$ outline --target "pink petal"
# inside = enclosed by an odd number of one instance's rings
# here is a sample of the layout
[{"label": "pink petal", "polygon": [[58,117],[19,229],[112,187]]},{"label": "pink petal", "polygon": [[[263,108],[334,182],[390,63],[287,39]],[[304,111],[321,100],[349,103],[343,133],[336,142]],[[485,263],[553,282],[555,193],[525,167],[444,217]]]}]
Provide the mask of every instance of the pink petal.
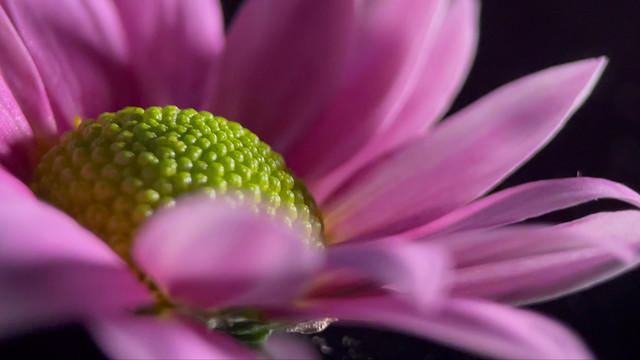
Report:
[{"label": "pink petal", "polygon": [[229,31],[227,47],[223,59],[213,111],[231,120],[240,122],[258,135],[277,150],[282,150],[300,135],[330,102],[342,78],[353,26],[354,5],[352,0],[311,0],[301,1],[279,0],[253,0],[246,3],[234,20]]},{"label": "pink petal", "polygon": [[479,3],[474,0],[459,0],[452,4],[432,46],[416,71],[416,75],[411,77],[412,89],[392,121],[386,127],[379,129],[375,136],[353,157],[330,174],[310,186],[316,201],[321,201],[346,178],[364,164],[385,152],[418,136],[443,115],[460,89],[470,69],[476,49],[478,34]]},{"label": "pink petal", "polygon": [[4,166],[17,176],[24,180],[28,180],[31,172],[30,161],[30,155],[35,146],[31,129],[20,108],[0,73],[0,165]]},{"label": "pink petal", "polygon": [[[454,253],[454,257],[458,263],[453,274],[453,292],[459,296],[484,298],[518,304],[543,301],[590,287],[637,266],[640,261],[640,231],[637,225],[640,220],[640,211],[624,211],[612,213],[599,213],[570,223],[544,228],[530,228],[526,227],[492,231],[467,237],[459,235],[441,239]],[[611,243],[625,245],[633,250],[635,255],[630,261],[623,261],[608,249]],[[604,246],[594,246],[595,241]]]},{"label": "pink petal", "polygon": [[409,229],[437,218],[480,196],[501,181],[548,142],[591,91],[606,62],[603,57],[562,65],[529,76],[498,89],[455,115],[437,128],[433,133],[378,161],[355,175],[346,186],[334,193],[324,205],[325,224],[336,239],[347,239],[378,231],[384,234]]},{"label": "pink petal", "polygon": [[0,189],[0,275],[0,334],[24,330],[32,327],[75,318],[82,318],[103,312],[133,308],[151,302],[151,296],[145,287],[140,284],[124,262],[101,241],[63,213],[30,196],[10,194],[2,190],[5,184],[4,180]]},{"label": "pink petal", "polygon": [[5,203],[9,203],[10,199],[14,198],[21,199],[25,199],[34,198],[34,195],[28,187],[24,183],[19,180],[7,170],[0,165],[0,198],[2,198]]},{"label": "pink petal", "polygon": [[471,204],[450,213],[424,226],[410,231],[407,235],[416,238],[436,233],[447,233],[507,225],[597,199],[606,198],[621,200],[640,207],[640,195],[622,184],[603,179],[581,177],[539,181],[526,184],[507,189],[478,200]]},{"label": "pink petal", "polygon": [[312,346],[308,337],[295,334],[287,334],[279,332],[274,332],[263,345],[266,352],[273,359],[290,360],[321,360],[322,358],[316,349]]},{"label": "pink petal", "polygon": [[174,209],[162,210],[148,220],[139,233],[133,246],[132,254],[139,267],[154,280],[156,284],[176,302],[205,308],[226,306],[289,304],[300,292],[308,277],[320,268],[322,257],[320,252],[312,252],[292,230],[282,223],[260,216],[245,208],[234,208],[224,202],[211,200],[207,196],[183,199]]},{"label": "pink petal", "polygon": [[261,359],[258,355],[226,335],[215,331],[209,331],[203,326],[182,321],[177,318],[160,318],[149,316],[131,316],[109,317],[104,316],[95,320],[89,324],[88,328],[94,339],[107,355],[115,359],[217,359],[221,360],[238,359]]},{"label": "pink petal", "polygon": [[479,301],[453,298],[444,300],[442,309],[418,310],[391,298],[361,298],[325,301],[307,309],[311,316],[322,317],[335,317],[348,322],[390,328],[440,341],[468,351],[492,357],[515,359],[582,359],[593,358],[588,350],[574,333],[555,321],[527,311],[514,309],[501,305]]},{"label": "pink petal", "polygon": [[358,151],[385,122],[390,120],[397,106],[405,99],[412,89],[413,77],[434,40],[446,10],[445,1],[433,0],[407,0],[403,1],[362,1],[358,3],[355,35],[342,85],[333,102],[311,128],[306,136],[299,137],[296,144],[283,153],[291,168],[300,176],[308,180],[315,179],[334,169]]},{"label": "pink petal", "polygon": [[380,142],[385,141],[383,148],[388,149],[402,143],[424,131],[440,118],[449,107],[462,86],[471,68],[476,51],[478,38],[479,4],[478,0],[456,0],[451,7],[434,45],[423,65],[419,76],[415,80],[416,86],[398,114],[396,120]]},{"label": "pink petal", "polygon": [[60,132],[72,129],[74,117],[94,117],[105,111],[114,111],[126,105],[131,105],[133,89],[130,76],[124,69],[127,54],[120,20],[112,2],[107,1],[39,0],[27,0],[23,1],[5,1],[2,5],[13,22],[36,65],[44,83]]},{"label": "pink petal", "polygon": [[2,7],[0,7],[0,53],[0,72],[17,103],[36,136],[42,139],[53,139],[57,133],[57,128],[42,81],[32,58],[6,13]]},{"label": "pink petal", "polygon": [[142,98],[138,104],[128,105],[149,106],[175,105],[184,108],[192,107],[204,110],[204,105],[208,105],[213,91],[214,74],[217,69],[219,55],[224,47],[224,36],[223,21],[220,6],[217,1],[203,0],[190,0],[186,1],[176,0],[117,0],[116,4],[125,30],[132,65],[137,79],[141,85]]},{"label": "pink petal", "polygon": [[438,247],[424,243],[408,242],[398,239],[385,239],[384,241],[370,242],[337,246],[332,248],[327,259],[326,272],[328,273],[360,275],[366,281],[392,289],[398,294],[406,296],[422,304],[430,301],[439,296],[442,290],[442,277],[449,264],[449,260],[445,253]]}]

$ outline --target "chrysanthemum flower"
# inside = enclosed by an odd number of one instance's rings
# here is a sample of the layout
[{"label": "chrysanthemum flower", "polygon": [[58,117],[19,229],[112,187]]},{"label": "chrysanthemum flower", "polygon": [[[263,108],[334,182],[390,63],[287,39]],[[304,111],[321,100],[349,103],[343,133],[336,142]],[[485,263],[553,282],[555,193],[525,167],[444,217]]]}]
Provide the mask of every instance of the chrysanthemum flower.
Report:
[{"label": "chrysanthemum flower", "polygon": [[[138,1],[4,0],[0,12],[0,335],[24,331],[44,323],[80,320],[109,356],[132,358],[258,358],[263,355],[241,343],[256,344],[274,330],[315,331],[335,321],[371,324],[424,336],[487,355],[511,358],[585,358],[590,352],[572,332],[553,320],[508,306],[547,299],[589,286],[636,265],[639,211],[600,213],[559,226],[508,225],[604,196],[640,205],[640,196],[623,185],[592,178],[557,179],[527,184],[482,197],[549,141],[590,92],[607,61],[590,59],[548,69],[504,86],[439,123],[469,70],[477,38],[478,3],[473,0],[358,1],[354,0],[252,0],[242,8],[225,38],[219,7],[215,1],[144,0]],[[285,338],[275,336],[261,349],[276,357],[309,355]],[[126,106],[165,106],[206,110],[241,124],[245,128],[205,113],[175,108],[122,109]]]}]

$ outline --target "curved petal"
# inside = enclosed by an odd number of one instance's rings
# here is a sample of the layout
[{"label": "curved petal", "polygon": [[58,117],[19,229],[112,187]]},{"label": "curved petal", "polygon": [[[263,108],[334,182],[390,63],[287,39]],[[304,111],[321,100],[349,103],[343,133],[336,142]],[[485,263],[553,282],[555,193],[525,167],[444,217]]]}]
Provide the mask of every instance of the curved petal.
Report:
[{"label": "curved petal", "polygon": [[115,3],[118,9],[126,35],[133,70],[142,90],[142,98],[140,103],[127,105],[146,106],[175,105],[182,108],[206,109],[212,96],[214,76],[224,44],[223,20],[219,2],[210,0],[191,0],[187,1],[175,0],[117,0]]},{"label": "curved petal", "polygon": [[443,115],[460,89],[471,67],[476,50],[478,35],[479,5],[477,0],[458,0],[452,4],[432,47],[411,80],[415,82],[409,95],[390,123],[386,127],[379,129],[375,136],[353,157],[330,174],[323,177],[314,184],[308,184],[316,200],[320,202],[345,179],[364,164],[391,149],[419,136]]},{"label": "curved petal", "polygon": [[574,333],[555,321],[528,311],[513,309],[506,306],[486,302],[454,298],[444,299],[443,307],[438,310],[421,311],[390,298],[363,298],[353,299],[331,300],[316,304],[304,310],[313,316],[320,317],[334,317],[345,321],[394,329],[437,340],[468,351],[493,357],[513,359],[583,359],[592,358],[589,351]]},{"label": "curved petal", "polygon": [[0,74],[4,79],[14,98],[21,108],[21,110],[36,136],[43,139],[50,139],[56,136],[57,129],[44,86],[32,58],[6,13],[2,7],[0,7],[0,53]]},{"label": "curved petal", "polygon": [[[543,301],[590,287],[637,266],[640,261],[640,231],[637,225],[640,220],[640,211],[623,211],[612,213],[601,213],[586,217],[570,223],[538,229],[516,228],[505,231],[492,231],[474,236],[455,239],[455,237],[441,239],[442,244],[449,244],[449,249],[454,251],[454,258],[459,262],[452,276],[453,282],[453,292],[459,296],[486,298],[505,302],[521,304]],[[633,250],[635,256],[629,261],[622,261],[605,246],[592,246],[596,241],[602,244],[617,243],[622,244]]]},{"label": "curved petal", "polygon": [[180,200],[175,208],[160,211],[146,222],[136,238],[132,252],[134,259],[143,271],[150,276],[161,289],[170,295],[175,302],[207,308],[224,306],[289,304],[301,291],[309,276],[321,266],[322,254],[307,249],[304,241],[285,225],[257,215],[246,208],[234,208],[224,202],[212,200],[206,196]]},{"label": "curved petal", "polygon": [[604,58],[581,61],[551,68],[506,85],[466,108],[438,127],[433,133],[387,156],[354,175],[346,186],[334,193],[327,201],[323,209],[325,224],[336,238],[346,239],[374,232],[390,233],[409,229],[437,218],[475,199],[496,185],[547,143],[590,93],[606,62]]},{"label": "curved petal", "polygon": [[204,326],[199,326],[182,321],[177,318],[160,318],[148,316],[106,316],[95,319],[88,324],[88,329],[95,341],[111,358],[118,359],[215,359],[221,360],[236,359],[262,359],[258,355],[226,335],[215,331],[208,332]]},{"label": "curved petal", "polygon": [[624,185],[603,179],[581,177],[538,181],[521,185],[498,192],[448,214],[419,228],[412,230],[405,235],[415,238],[423,237],[437,233],[447,233],[502,226],[519,222],[551,212],[601,198],[609,198],[627,202],[640,208],[640,195]]},{"label": "curved petal", "polygon": [[149,303],[152,296],[136,278],[124,262],[113,253],[104,243],[61,212],[30,196],[9,195],[0,189],[0,276],[0,334],[24,330],[36,326],[65,320],[70,317],[83,318],[103,312],[123,310]]},{"label": "curved petal", "polygon": [[415,137],[429,127],[444,114],[454,100],[454,96],[459,92],[471,68],[476,51],[478,39],[479,5],[478,0],[456,0],[452,5],[437,38],[432,50],[422,66],[422,70],[416,80],[416,86],[398,114],[396,119],[389,130],[385,132],[383,149],[385,150],[404,142],[408,139]]},{"label": "curved petal", "polygon": [[352,0],[312,0],[300,1],[278,0],[258,0],[247,2],[234,20],[229,31],[227,47],[224,54],[213,109],[218,114],[241,123],[279,152],[299,136],[329,103],[342,79],[354,17],[354,4]]},{"label": "curved petal", "polygon": [[438,0],[404,0],[400,1],[358,1],[356,28],[342,85],[333,102],[315,122],[306,135],[298,138],[296,144],[284,151],[283,155],[292,169],[306,180],[311,180],[327,173],[355,154],[390,117],[412,89],[413,77],[423,58],[432,44],[445,14],[446,2]]},{"label": "curved petal", "polygon": [[33,138],[33,134],[29,125],[14,97],[0,73],[0,165],[4,166],[21,179],[28,181],[31,172],[30,155],[35,147],[35,143]]},{"label": "curved petal", "polygon": [[119,18],[113,3],[108,1],[38,0],[27,0],[23,1],[4,1],[3,5],[32,57],[42,78],[60,132],[72,129],[74,117],[94,117],[103,112],[121,108],[126,105],[131,105],[133,89],[130,76],[124,69],[127,58],[124,36]]},{"label": "curved petal", "polygon": [[338,279],[346,274],[363,277],[363,281],[392,289],[400,295],[407,296],[421,304],[428,302],[441,295],[443,275],[449,264],[449,259],[439,247],[429,244],[404,241],[400,239],[386,239],[382,241],[354,244],[347,244],[332,248],[328,255],[325,276],[333,273]]},{"label": "curved petal", "polygon": [[35,197],[31,191],[24,183],[19,180],[7,170],[0,165],[0,197],[2,197],[3,201],[8,202],[9,197],[22,197],[26,199]]}]

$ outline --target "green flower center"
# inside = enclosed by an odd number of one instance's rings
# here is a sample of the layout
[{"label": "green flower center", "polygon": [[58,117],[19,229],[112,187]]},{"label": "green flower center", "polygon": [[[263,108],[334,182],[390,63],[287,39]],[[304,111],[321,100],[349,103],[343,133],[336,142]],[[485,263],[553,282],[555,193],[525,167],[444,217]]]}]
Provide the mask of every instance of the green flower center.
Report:
[{"label": "green flower center", "polygon": [[322,222],[314,201],[301,181],[286,168],[282,157],[250,131],[235,123],[207,112],[198,112],[192,109],[181,110],[174,106],[154,107],[146,109],[131,107],[115,113],[104,113],[95,120],[84,120],[76,130],[64,134],[60,143],[45,154],[36,169],[32,189],[40,197],[59,207],[96,234],[128,262],[131,242],[139,226],[160,206],[171,206],[180,195],[200,191],[236,204],[244,204],[296,226],[310,246],[322,246]]}]

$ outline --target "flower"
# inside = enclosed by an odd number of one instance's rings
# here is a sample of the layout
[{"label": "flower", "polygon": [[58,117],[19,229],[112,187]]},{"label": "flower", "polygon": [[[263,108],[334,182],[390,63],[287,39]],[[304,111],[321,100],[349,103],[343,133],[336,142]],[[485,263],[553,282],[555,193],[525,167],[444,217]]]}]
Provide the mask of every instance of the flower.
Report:
[{"label": "flower", "polygon": [[[245,5],[224,38],[219,8],[213,1],[38,1],[3,2],[0,11],[0,198],[3,206],[0,210],[0,334],[70,317],[82,320],[109,355],[132,357],[259,357],[224,334],[192,323],[199,319],[216,329],[228,327],[232,319],[296,328],[321,326],[313,320],[331,319],[378,324],[437,339],[468,350],[499,357],[586,357],[590,354],[573,333],[552,320],[504,305],[529,303],[584,288],[636,265],[638,211],[596,214],[570,223],[550,226],[510,225],[549,212],[606,196],[640,206],[640,196],[625,186],[601,179],[578,178],[541,181],[482,196],[547,143],[590,93],[607,60],[589,59],[548,69],[504,86],[442,122],[437,122],[449,105],[469,71],[477,36],[478,1],[320,1],[252,0]],[[134,262],[173,304],[155,309],[152,294],[102,241],[62,212],[35,198],[26,186],[42,154],[63,132],[74,129],[74,118],[86,119],[130,105],[168,105],[210,110],[248,127],[283,155],[292,170],[307,183],[324,217],[327,248],[316,252],[303,246],[287,228],[241,209],[198,198],[179,200],[175,208],[156,212],[140,230],[131,249]],[[298,349],[282,339],[288,345],[266,346],[276,356]]]}]

